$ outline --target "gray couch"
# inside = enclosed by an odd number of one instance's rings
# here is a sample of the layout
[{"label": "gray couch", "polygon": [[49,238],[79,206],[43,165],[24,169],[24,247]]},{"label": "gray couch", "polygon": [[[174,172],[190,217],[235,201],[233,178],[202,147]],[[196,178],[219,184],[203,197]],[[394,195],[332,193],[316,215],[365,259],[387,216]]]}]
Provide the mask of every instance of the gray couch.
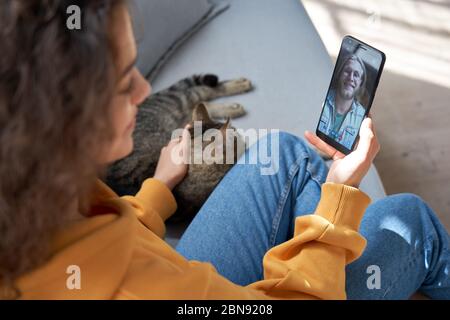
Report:
[{"label": "gray couch", "polygon": [[[244,105],[248,112],[246,116],[233,121],[234,126],[242,128],[274,128],[289,132],[301,137],[306,129],[314,131],[319,117],[321,108],[332,73],[332,62],[320,38],[302,4],[297,0],[228,0],[230,7],[198,30],[173,53],[159,70],[152,82],[153,88],[157,91],[184,77],[196,73],[215,73],[223,79],[235,78],[243,76],[252,80],[256,89],[248,94],[221,99],[224,101],[235,101]],[[360,187],[375,200],[385,196],[384,188],[375,167],[373,166]],[[180,232],[168,230],[169,242],[174,244]]]}]

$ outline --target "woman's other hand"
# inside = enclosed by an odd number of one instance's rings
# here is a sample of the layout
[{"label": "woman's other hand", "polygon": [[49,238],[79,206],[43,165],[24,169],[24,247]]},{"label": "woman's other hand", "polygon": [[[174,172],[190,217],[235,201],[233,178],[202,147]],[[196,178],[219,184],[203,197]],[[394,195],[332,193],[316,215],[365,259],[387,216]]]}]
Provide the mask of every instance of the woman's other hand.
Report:
[{"label": "woman's other hand", "polygon": [[183,180],[187,173],[188,169],[188,157],[190,150],[190,136],[188,128],[188,124],[184,129],[181,138],[171,140],[168,145],[162,148],[160,156],[154,176],[154,178],[159,180],[165,184],[171,190]]},{"label": "woman's other hand", "polygon": [[360,131],[360,138],[357,146],[355,150],[346,156],[325,142],[314,134],[308,131],[305,132],[305,137],[310,144],[331,157],[334,161],[330,168],[326,181],[335,183],[344,184],[358,188],[363,178],[367,173],[375,157],[380,150],[380,146],[375,133],[373,122],[371,118],[367,118],[363,120]]}]

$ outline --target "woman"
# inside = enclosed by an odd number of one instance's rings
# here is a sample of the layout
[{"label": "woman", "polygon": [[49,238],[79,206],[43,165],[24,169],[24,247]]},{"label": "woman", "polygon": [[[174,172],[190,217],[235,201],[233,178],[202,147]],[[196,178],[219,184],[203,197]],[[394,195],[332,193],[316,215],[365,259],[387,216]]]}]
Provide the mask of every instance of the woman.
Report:
[{"label": "woman", "polygon": [[[448,267],[448,235],[431,210],[417,197],[409,195],[393,196],[367,207],[370,199],[357,188],[379,149],[370,118],[364,121],[357,150],[345,157],[308,132],[306,137],[315,146],[333,156],[335,161],[328,173],[321,159],[299,139],[284,133],[280,134],[281,158],[279,174],[271,176],[260,176],[258,165],[236,165],[222,181],[181,239],[177,253],[163,241],[164,222],[177,208],[171,191],[186,174],[187,166],[170,155],[186,153],[187,129],[181,140],[172,141],[162,150],[155,176],[145,181],[137,195],[120,198],[96,178],[108,164],[129,154],[133,146],[132,135],[137,107],[150,92],[150,87],[135,67],[136,51],[129,15],[125,4],[121,0],[87,1],[80,5],[83,18],[81,30],[69,31],[65,26],[66,1],[7,0],[0,3],[0,122],[0,281],[2,298],[51,298],[141,299],[146,298],[187,299],[346,298],[406,298],[418,288],[433,297],[449,298]],[[367,263],[380,265],[382,272],[382,289],[366,290]],[[356,231],[366,210],[360,234]],[[397,229],[397,221],[402,221],[403,231]],[[408,243],[402,235],[402,231],[408,232]],[[257,143],[264,146],[268,138]],[[255,152],[254,145],[247,153]],[[186,258],[211,262],[191,261]]]}]

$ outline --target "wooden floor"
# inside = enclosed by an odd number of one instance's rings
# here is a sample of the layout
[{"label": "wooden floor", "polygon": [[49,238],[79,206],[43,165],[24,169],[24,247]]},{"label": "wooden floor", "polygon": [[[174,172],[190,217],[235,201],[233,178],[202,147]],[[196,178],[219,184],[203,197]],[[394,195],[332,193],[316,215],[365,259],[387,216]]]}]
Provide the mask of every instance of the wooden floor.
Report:
[{"label": "wooden floor", "polygon": [[304,0],[303,3],[332,57],[336,57],[342,37],[347,34],[351,34],[383,50],[387,56],[387,62],[373,106],[372,112],[382,149],[375,161],[386,190],[388,194],[410,192],[421,196],[435,211],[450,231],[450,1],[437,2],[424,0]]}]

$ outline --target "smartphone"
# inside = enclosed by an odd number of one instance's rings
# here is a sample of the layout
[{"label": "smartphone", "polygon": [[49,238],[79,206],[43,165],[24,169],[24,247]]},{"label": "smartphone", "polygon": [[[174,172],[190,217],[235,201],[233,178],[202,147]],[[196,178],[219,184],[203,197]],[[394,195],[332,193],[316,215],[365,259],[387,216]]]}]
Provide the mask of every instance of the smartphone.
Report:
[{"label": "smartphone", "polygon": [[316,135],[324,141],[346,155],[353,151],[358,140],[360,127],[363,120],[369,113],[381,75],[385,61],[385,54],[379,50],[351,36],[345,36],[342,42],[332,77],[322,109],[316,131]]}]

